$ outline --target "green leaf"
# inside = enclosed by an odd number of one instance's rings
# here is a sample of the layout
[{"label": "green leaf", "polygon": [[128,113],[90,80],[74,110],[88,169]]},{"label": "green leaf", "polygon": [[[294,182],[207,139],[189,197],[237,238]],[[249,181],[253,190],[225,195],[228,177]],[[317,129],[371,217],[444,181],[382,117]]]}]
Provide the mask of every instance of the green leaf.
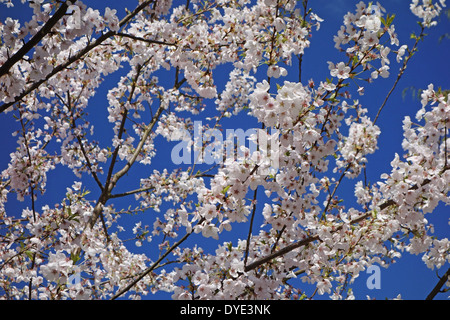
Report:
[{"label": "green leaf", "polygon": [[25,254],[31,259],[33,259],[33,252],[28,250],[24,252],[26,253]]},{"label": "green leaf", "polygon": [[395,14],[391,14],[393,15],[391,16],[388,15],[387,18],[387,26],[390,26],[392,23],[395,17]]},{"label": "green leaf", "polygon": [[226,186],[222,191],[222,194],[226,194],[229,189],[231,186],[232,185],[230,185]]},{"label": "green leaf", "polygon": [[81,259],[78,254],[71,254],[71,259],[73,262],[73,264],[75,264]]}]

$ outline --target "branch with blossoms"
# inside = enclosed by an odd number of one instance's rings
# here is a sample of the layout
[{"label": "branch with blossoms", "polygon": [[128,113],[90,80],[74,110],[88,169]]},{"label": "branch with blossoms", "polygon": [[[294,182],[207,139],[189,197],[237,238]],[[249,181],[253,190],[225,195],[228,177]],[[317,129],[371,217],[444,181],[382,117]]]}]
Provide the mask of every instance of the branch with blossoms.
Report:
[{"label": "branch with blossoms", "polygon": [[[378,4],[359,2],[355,11],[346,14],[334,40],[336,48],[347,57],[328,63],[331,79],[302,82],[304,58],[323,20],[308,7],[314,2],[285,0],[190,1],[178,6],[167,0],[142,1],[120,19],[121,13],[106,7],[103,13],[79,1],[28,2],[34,16],[24,24],[9,17],[1,26],[0,69],[0,116],[15,118],[20,125],[14,135],[18,145],[0,175],[0,294],[7,299],[93,299],[142,298],[150,293],[171,292],[174,299],[302,299],[327,294],[334,299],[354,298],[347,290],[361,271],[376,263],[387,267],[405,251],[420,255],[429,269],[447,267],[450,250],[448,239],[436,237],[425,215],[434,212],[440,203],[449,203],[448,136],[449,98],[432,85],[422,92],[421,107],[416,116],[417,124],[407,116],[404,121],[403,159],[396,155],[390,165],[391,172],[373,184],[366,179],[369,158],[379,147],[381,111],[385,108],[425,34],[434,24],[446,1],[412,1],[410,9],[420,20],[421,31],[410,50],[400,43],[395,32],[394,19]],[[369,86],[390,75],[392,51],[401,69],[373,121],[368,109],[351,96],[365,94],[364,81]],[[221,140],[220,135],[241,121],[259,128],[244,138],[237,129]],[[365,180],[354,183],[355,207],[350,207],[344,188],[348,179]],[[24,205],[17,214],[8,212],[7,202],[14,196]],[[295,60],[298,64],[298,82],[289,81]],[[429,296],[434,297],[446,283],[444,275]],[[101,86],[109,86],[105,97],[98,98]],[[48,182],[62,184],[58,190],[50,189]],[[209,151],[214,162],[202,162]],[[178,141],[169,156],[164,153]],[[237,145],[239,139],[250,143]]]},{"label": "branch with blossoms", "polygon": [[[48,71],[48,74],[39,75],[41,79],[38,79],[22,92],[15,90],[12,92],[17,92],[18,96],[10,96],[10,93],[4,92],[5,96],[8,97],[0,107],[0,114],[12,106],[40,87],[44,83],[50,79],[55,75],[68,68],[74,63],[78,61],[92,50],[101,45],[106,40],[115,35],[117,30],[125,25],[134,17],[145,8],[155,1],[151,0],[149,1],[145,1],[138,6],[135,10],[131,12],[119,22],[115,21],[114,12],[112,18],[107,17],[106,23],[110,26],[111,30],[102,34],[99,38],[95,40],[92,44],[90,43],[73,56],[69,56],[63,63],[54,66],[53,69]],[[28,43],[19,50],[13,58],[8,59],[6,63],[2,65],[2,73],[0,73],[0,78],[13,67],[15,63],[42,40],[46,35],[51,34],[51,29],[66,12],[68,8],[67,4],[65,1],[59,9],[41,30],[39,31],[38,36],[33,37]],[[91,29],[88,33],[91,33],[95,30]],[[107,24],[103,24],[103,28],[107,26]],[[42,59],[38,57],[34,57],[37,59]],[[95,19],[99,16],[90,19]],[[13,39],[17,42],[18,39]],[[74,2],[70,0],[67,2]]]},{"label": "branch with blossoms", "polygon": [[63,16],[68,12],[69,4],[73,4],[75,1],[70,0],[66,2],[63,2],[55,13],[30,40],[26,43],[11,57],[3,63],[0,69],[0,77],[8,73],[11,68],[20,60],[32,49],[39,43],[46,34],[50,33],[51,30]]},{"label": "branch with blossoms", "polygon": [[[247,272],[254,269],[259,267],[259,266],[287,253],[303,246],[306,246],[312,242],[316,241],[321,240],[319,235],[314,235],[285,247],[273,253],[268,256],[254,262],[246,266],[245,266],[244,270]],[[370,220],[376,218],[375,211],[370,211],[352,220],[342,224],[335,227],[331,230],[331,234],[338,232],[343,229],[345,225],[351,225],[358,224],[367,219]],[[391,206],[399,206],[394,200],[390,199],[377,206],[379,210],[375,210],[380,213]],[[420,187],[425,186],[432,181],[426,178]],[[408,190],[415,190],[419,189],[419,186],[415,185]],[[445,173],[450,167],[445,167],[440,174],[441,175]]]}]

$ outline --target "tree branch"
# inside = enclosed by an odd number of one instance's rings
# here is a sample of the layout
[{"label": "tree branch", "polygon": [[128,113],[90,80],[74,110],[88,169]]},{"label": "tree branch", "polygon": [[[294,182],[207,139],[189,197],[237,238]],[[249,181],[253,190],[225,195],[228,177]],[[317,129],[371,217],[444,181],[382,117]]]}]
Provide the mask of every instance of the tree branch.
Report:
[{"label": "tree branch", "polygon": [[[56,74],[70,66],[73,63],[80,59],[89,52],[95,48],[100,45],[107,39],[116,34],[116,31],[108,31],[97,39],[96,41],[88,45],[83,49],[81,50],[75,55],[69,58],[63,63],[55,67],[45,78],[38,81],[34,83],[26,89],[18,96],[13,101],[0,105],[0,114],[16,103],[21,100],[31,92],[47,81],[51,78]],[[147,6],[155,0],[147,0],[137,7],[134,11],[130,13],[123,19],[119,22],[119,26],[122,27]]]},{"label": "tree branch", "polygon": [[[314,235],[300,241],[291,244],[265,257],[255,261],[252,263],[244,267],[244,271],[247,272],[252,270],[270,261],[271,260],[283,255],[296,249],[307,245],[312,242],[319,240],[321,239],[318,235]],[[350,225],[358,223],[368,218],[372,217],[372,212],[370,211],[359,217],[349,222]],[[391,206],[396,204],[395,200],[389,199],[379,206],[379,208],[381,211]],[[332,229],[331,233],[335,233],[339,231],[343,228],[345,224],[341,224],[333,230]],[[432,181],[429,179],[425,179],[421,185],[421,188]],[[440,175],[450,168],[446,166],[440,173]],[[419,186],[415,185],[410,188],[410,190],[416,190]]]},{"label": "tree branch", "polygon": [[130,160],[126,163],[124,167],[113,176],[110,181],[105,187],[104,191],[100,197],[93,211],[93,213],[89,222],[89,226],[93,227],[99,216],[102,211],[103,206],[111,197],[111,192],[121,177],[123,177],[129,170],[136,160],[142,150],[143,147],[154,126],[157,122],[164,109],[161,105],[153,118],[151,122],[147,127],[137,147]]},{"label": "tree branch", "polygon": [[155,44],[171,46],[178,46],[174,43],[169,43],[162,41],[150,39],[147,39],[129,34],[123,33],[117,33],[117,36],[128,38],[138,41],[140,41],[151,44]]},{"label": "tree branch", "polygon": [[[304,53],[302,53],[298,55],[299,64],[298,71],[298,82],[301,83],[302,81],[302,66]],[[307,8],[308,4],[308,0],[304,0],[306,1],[303,1],[303,6],[304,12],[303,17],[302,24],[305,24],[306,22]]]},{"label": "tree branch", "polygon": [[247,240],[245,253],[244,262],[244,266],[246,266],[247,262],[250,244],[253,226],[254,218],[256,211],[256,205],[257,189],[258,191],[257,187],[254,191],[253,200],[253,208],[250,223]]},{"label": "tree branch", "polygon": [[26,43],[10,58],[0,67],[0,77],[8,73],[10,69],[30,51],[34,47],[48,34],[55,25],[66,13],[69,6],[68,3],[69,1],[72,5],[76,0],[69,0],[62,3],[58,10],[55,13],[44,25],[30,40]]},{"label": "tree branch", "polygon": [[[192,234],[193,230],[192,231],[187,233],[177,242],[170,247],[160,258],[142,273],[134,280],[123,289],[121,290],[112,297],[111,300],[115,300],[116,299],[128,291],[142,279],[156,268],[162,260],[166,257],[176,248],[180,245]],[[206,218],[202,218],[197,224],[201,224],[205,219]]]},{"label": "tree branch", "polygon": [[[108,186],[111,180],[114,168],[121,145],[118,145],[115,149],[113,153],[111,163],[109,168],[107,177],[105,185]],[[131,88],[130,93],[128,97],[127,102],[130,103],[134,94],[138,79],[139,79],[140,73],[142,68],[139,64],[136,68],[136,73],[133,79]],[[128,114],[128,110],[126,108],[122,113],[122,119],[119,130],[117,136],[118,140],[121,140],[125,129],[125,125],[127,118]],[[121,104],[121,107],[125,106],[125,102]]]},{"label": "tree branch", "polygon": [[377,113],[373,121],[373,124],[375,124],[382,110],[386,104],[389,98],[395,89],[404,72],[406,69],[408,61],[412,58],[413,55],[416,50],[418,43],[420,39],[423,39],[424,33],[424,27],[422,26],[420,35],[416,38],[416,41],[413,47],[409,54],[405,59],[402,67],[400,70],[396,80],[391,88],[382,104]]},{"label": "tree branch", "polygon": [[448,280],[450,276],[450,267],[445,274],[440,279],[436,285],[430,293],[426,298],[426,300],[433,300],[433,299],[440,291],[440,290],[442,287]]}]

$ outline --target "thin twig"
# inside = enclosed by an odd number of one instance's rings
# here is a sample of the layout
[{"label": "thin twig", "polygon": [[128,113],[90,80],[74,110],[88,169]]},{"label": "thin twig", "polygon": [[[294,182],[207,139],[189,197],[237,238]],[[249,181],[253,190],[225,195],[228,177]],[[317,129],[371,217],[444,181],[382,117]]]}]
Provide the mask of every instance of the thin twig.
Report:
[{"label": "thin twig", "polygon": [[178,46],[174,43],[169,43],[162,41],[151,39],[147,39],[129,34],[123,33],[117,33],[117,36],[128,38],[138,41],[140,41],[151,44],[155,44],[171,46]]},{"label": "thin twig", "polygon": [[416,36],[416,41],[413,47],[409,54],[405,59],[396,80],[384,100],[375,117],[373,121],[373,124],[375,124],[380,114],[387,102],[389,98],[395,89],[404,72],[406,69],[408,61],[412,58],[413,55],[416,50],[419,40],[423,38],[424,34],[424,28],[422,25],[420,34],[417,38]]}]

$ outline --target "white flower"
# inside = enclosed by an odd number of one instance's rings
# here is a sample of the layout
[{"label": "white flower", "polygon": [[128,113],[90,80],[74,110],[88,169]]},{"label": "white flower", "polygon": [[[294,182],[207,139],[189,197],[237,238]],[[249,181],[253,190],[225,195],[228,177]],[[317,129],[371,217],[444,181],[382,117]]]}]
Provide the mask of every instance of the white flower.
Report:
[{"label": "white flower", "polygon": [[321,25],[320,23],[324,21],[324,19],[320,18],[317,14],[313,13],[311,13],[310,16],[311,20],[313,20],[317,21],[316,24],[316,30],[319,30]]},{"label": "white flower", "polygon": [[403,59],[403,55],[405,54],[407,47],[407,45],[402,45],[399,49],[397,55],[396,60],[397,58],[397,62],[399,62]]},{"label": "white flower", "polygon": [[336,77],[337,77],[340,79],[346,79],[349,77],[350,67],[345,65],[345,63],[343,62],[339,62],[335,67],[333,63],[329,62],[328,61],[329,65],[330,71],[331,76]]},{"label": "white flower", "polygon": [[285,76],[287,75],[287,71],[285,68],[277,66],[278,65],[272,65],[271,67],[270,65],[267,71],[267,76],[270,77],[278,78],[281,76]]},{"label": "white flower", "polygon": [[375,45],[378,44],[379,41],[376,30],[375,32],[370,31],[366,31],[364,34],[363,42],[366,46],[370,47]]},{"label": "white flower", "polygon": [[419,0],[413,0],[410,5],[410,9],[412,13],[423,20],[423,24],[425,27],[429,27],[437,25],[437,21],[432,20],[438,17],[442,10],[442,8],[446,6],[445,0],[440,0],[440,5],[437,3],[435,3],[431,0],[422,0],[423,4],[419,5]]},{"label": "white flower", "polygon": [[364,16],[362,17],[366,17],[364,27],[368,30],[373,32],[377,32],[380,29],[381,25],[381,21],[378,15],[373,15],[369,16]]},{"label": "white flower", "polygon": [[359,94],[360,95],[364,95],[364,87],[359,87],[357,91]]},{"label": "white flower", "polygon": [[100,152],[98,155],[97,160],[100,162],[107,162],[107,158],[103,152]]},{"label": "white flower", "polygon": [[120,27],[119,24],[119,20],[117,16],[116,15],[117,10],[108,8],[106,6],[104,19],[111,31],[118,31]]},{"label": "white flower", "polygon": [[275,6],[277,3],[277,1],[275,0],[264,0],[264,4],[267,6]]},{"label": "white flower", "polygon": [[73,186],[72,187],[73,190],[75,191],[79,191],[81,189],[82,183],[80,182],[74,182]]},{"label": "white flower", "polygon": [[274,22],[275,27],[277,32],[280,32],[285,29],[286,25],[284,20],[280,17],[277,17]]},{"label": "white flower", "polygon": [[219,229],[213,224],[212,223],[202,228],[202,235],[206,238],[212,237],[213,238],[217,240],[219,239],[218,233]]},{"label": "white flower", "polygon": [[210,221],[217,216],[217,213],[216,206],[211,204],[207,204],[200,211],[203,217],[209,221]]},{"label": "white flower", "polygon": [[327,91],[334,91],[336,89],[336,85],[332,83],[325,82],[324,84],[324,82],[320,82],[319,90],[323,88],[324,89]]},{"label": "white flower", "polygon": [[434,85],[433,84],[429,84],[427,89],[422,92],[421,97],[421,101],[422,107],[425,107],[427,105],[428,101],[432,100],[435,94],[434,87]]},{"label": "white flower", "polygon": [[323,295],[325,292],[330,293],[331,291],[331,286],[332,288],[331,282],[327,279],[323,279],[320,281],[318,281],[317,285],[318,293],[319,295]]},{"label": "white flower", "polygon": [[217,92],[215,87],[207,86],[202,86],[204,87],[200,87],[196,90],[200,96],[201,96],[208,99],[212,99],[216,97],[217,96]]},{"label": "white flower", "polygon": [[385,65],[386,66],[381,67],[379,70],[380,75],[384,78],[388,78],[390,73],[389,72],[388,70],[390,69],[389,66]]},{"label": "white flower", "polygon": [[50,253],[49,262],[45,265],[41,265],[41,271],[45,278],[49,281],[57,282],[61,279],[61,282],[65,282],[69,269],[72,266],[73,262],[72,260],[66,258],[65,254],[61,252],[55,253],[57,254]]}]

